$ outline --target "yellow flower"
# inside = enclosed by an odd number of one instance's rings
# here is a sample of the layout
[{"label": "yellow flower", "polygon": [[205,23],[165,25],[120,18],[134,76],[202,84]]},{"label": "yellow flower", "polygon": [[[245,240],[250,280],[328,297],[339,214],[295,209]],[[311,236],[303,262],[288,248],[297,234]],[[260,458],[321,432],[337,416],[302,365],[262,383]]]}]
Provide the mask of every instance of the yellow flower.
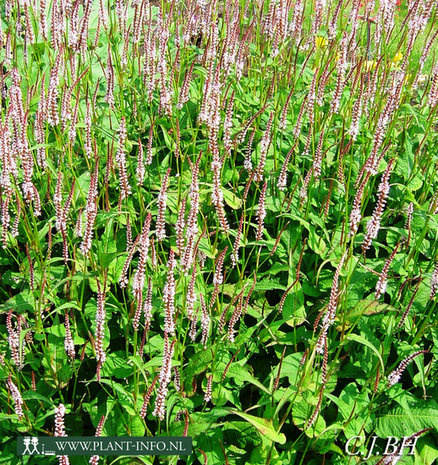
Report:
[{"label": "yellow flower", "polygon": [[315,43],[316,49],[318,50],[327,46],[329,41],[325,38],[321,36],[317,37],[316,36]]},{"label": "yellow flower", "polygon": [[394,57],[392,60],[393,63],[397,65],[403,58],[403,54],[400,52],[398,52]]},{"label": "yellow flower", "polygon": [[425,74],[420,74],[417,81],[419,85],[420,84],[424,84],[428,79],[428,76]]},{"label": "yellow flower", "polygon": [[365,61],[365,71],[370,72],[368,71],[373,71],[376,67],[377,66],[377,62],[373,60],[369,61]]}]

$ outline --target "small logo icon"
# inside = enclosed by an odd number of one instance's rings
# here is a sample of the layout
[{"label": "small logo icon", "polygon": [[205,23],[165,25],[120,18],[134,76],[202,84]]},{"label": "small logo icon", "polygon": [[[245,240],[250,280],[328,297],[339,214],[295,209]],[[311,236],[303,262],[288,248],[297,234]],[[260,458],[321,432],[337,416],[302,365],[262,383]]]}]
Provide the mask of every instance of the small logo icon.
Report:
[{"label": "small logo icon", "polygon": [[[31,437],[25,437],[23,441],[25,446],[25,450],[23,454],[36,455],[40,455],[40,452],[38,448],[39,441],[39,437],[35,437],[29,438]],[[30,445],[31,446],[33,447],[31,449]]]},{"label": "small logo icon", "polygon": [[23,455],[27,455],[27,454],[31,455],[33,453],[30,450],[29,445],[30,447],[31,438],[29,437],[24,437],[23,439],[23,443],[25,447],[23,454]]}]

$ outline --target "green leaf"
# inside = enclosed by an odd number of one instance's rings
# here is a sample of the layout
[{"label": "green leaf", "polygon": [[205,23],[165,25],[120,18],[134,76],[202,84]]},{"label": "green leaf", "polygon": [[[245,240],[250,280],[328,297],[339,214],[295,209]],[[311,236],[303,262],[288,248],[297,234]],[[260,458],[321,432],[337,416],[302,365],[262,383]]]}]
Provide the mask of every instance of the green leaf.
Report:
[{"label": "green leaf", "polygon": [[304,295],[301,287],[298,282],[294,287],[293,292],[289,293],[286,298],[284,303],[283,312],[283,317],[287,325],[291,327],[295,327],[303,324],[306,320],[306,311],[304,307]]},{"label": "green leaf", "polygon": [[138,417],[134,417],[131,424],[130,425],[130,435],[140,437],[144,435],[145,431],[145,427],[143,421]]},{"label": "green leaf", "polygon": [[377,435],[381,437],[392,436],[409,436],[423,429],[430,428],[438,429],[438,404],[434,401],[428,401],[426,402],[417,402],[419,406],[409,409],[398,407],[386,414],[377,417],[376,422],[376,427],[375,431]]},{"label": "green leaf", "polygon": [[252,375],[251,375],[246,367],[241,365],[234,364],[229,367],[228,373],[227,371],[227,376],[229,376],[237,381],[244,382],[248,382],[256,386],[260,389],[270,395],[269,389],[267,388],[259,381]]},{"label": "green leaf", "polygon": [[285,290],[286,288],[285,286],[278,283],[274,281],[268,279],[264,279],[256,283],[255,290],[258,291],[262,291],[276,289]]},{"label": "green leaf", "polygon": [[411,192],[416,191],[421,188],[423,184],[423,180],[424,180],[422,176],[418,174],[417,174],[408,182],[407,186],[408,188]]},{"label": "green leaf", "polygon": [[31,390],[30,391],[26,391],[22,393],[22,398],[25,400],[37,400],[48,403],[49,405],[53,405],[53,401],[38,393]]},{"label": "green leaf", "polygon": [[322,237],[317,235],[315,229],[311,229],[309,232],[309,239],[308,243],[310,248],[316,253],[319,255],[323,255],[326,250],[327,250],[327,246],[325,242],[322,238]]},{"label": "green leaf", "polygon": [[224,199],[228,206],[235,210],[240,208],[243,201],[232,192],[226,189],[222,188]]},{"label": "green leaf", "polygon": [[89,188],[91,177],[91,176],[90,172],[86,171],[77,179],[76,184],[77,188],[75,188],[74,200],[76,203],[81,195],[84,200],[86,199]]},{"label": "green leaf", "polygon": [[[7,300],[4,304],[0,306],[0,308],[7,312],[9,309],[13,309],[15,313],[22,313],[29,310],[33,310],[32,304],[33,300],[32,294],[30,290],[25,290],[11,298]],[[2,283],[9,284],[8,280],[6,278],[6,273],[10,273],[9,269],[7,272],[2,275]],[[17,273],[13,275],[19,276],[19,274]]]},{"label": "green leaf", "polygon": [[347,340],[354,341],[364,345],[371,349],[376,355],[380,361],[381,367],[382,372],[384,372],[384,363],[381,355],[377,348],[367,340],[363,337],[353,333],[347,336]]},{"label": "green leaf", "polygon": [[127,364],[125,355],[125,351],[117,351],[109,354],[105,362],[102,367],[102,375],[108,377],[115,376],[113,377],[124,379],[130,376],[133,372],[133,366]]},{"label": "green leaf", "polygon": [[293,405],[292,412],[293,423],[301,430],[303,430],[308,437],[315,437],[321,434],[326,429],[326,424],[324,419],[319,412],[316,419],[311,428],[306,428],[307,423],[314,413],[318,402],[318,397],[310,396],[306,399],[300,396],[298,396]]},{"label": "green leaf", "polygon": [[167,148],[171,149],[169,150],[174,150],[174,145],[173,141],[168,132],[166,128],[162,125],[160,125],[161,129],[162,129],[164,138]]},{"label": "green leaf", "polygon": [[211,348],[197,352],[194,356],[190,358],[188,365],[183,371],[185,382],[185,390],[188,396],[192,395],[194,391],[192,385],[193,379],[196,375],[201,373],[206,370],[210,366],[213,359],[213,354]]},{"label": "green leaf", "polygon": [[290,384],[292,385],[296,384],[297,380],[297,374],[300,367],[300,362],[303,356],[303,353],[294,353],[286,356],[283,360],[280,375],[280,379],[287,376]]},{"label": "green leaf", "polygon": [[[196,448],[202,450],[206,455],[209,463],[215,464],[216,463],[223,463],[224,459],[224,455],[221,448],[220,443],[223,442],[223,437],[221,428],[215,428],[207,430],[205,433],[199,435],[196,439]],[[200,452],[198,456],[203,464],[203,456]]]},{"label": "green leaf", "polygon": [[425,436],[418,439],[417,446],[415,449],[415,465],[429,465],[434,464],[438,456],[438,449],[436,445],[432,444],[430,440],[429,441],[426,434]]},{"label": "green leaf", "polygon": [[286,436],[282,433],[278,433],[274,428],[272,424],[272,420],[257,417],[244,413],[234,409],[228,409],[229,412],[239,416],[250,423],[264,436],[271,441],[276,442],[283,444],[286,442]]},{"label": "green leaf", "polygon": [[65,338],[65,328],[63,324],[55,324],[51,326],[44,329],[47,334],[51,334],[59,338]]}]

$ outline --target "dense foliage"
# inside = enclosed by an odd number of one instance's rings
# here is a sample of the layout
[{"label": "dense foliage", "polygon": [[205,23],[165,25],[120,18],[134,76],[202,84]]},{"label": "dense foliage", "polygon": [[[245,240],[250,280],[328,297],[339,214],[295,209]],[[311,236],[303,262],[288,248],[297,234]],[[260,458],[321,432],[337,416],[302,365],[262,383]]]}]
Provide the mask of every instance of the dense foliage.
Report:
[{"label": "dense foliage", "polygon": [[[89,0],[5,0],[1,3],[0,240],[0,415],[1,463],[67,463],[65,458],[16,457],[17,435],[54,435],[101,436],[192,436],[194,447],[191,457],[93,458],[91,463],[285,464],[358,464],[361,455],[348,455],[345,445],[352,436],[365,436],[365,442],[350,443],[350,452],[366,455],[373,436],[417,439],[414,456],[400,450],[381,459],[385,443],[379,442],[366,463],[432,464],[438,456],[438,332],[436,310],[438,283],[438,69],[436,47],[438,8],[435,0],[383,1],[337,0],[203,1]],[[69,457],[70,464],[88,464],[88,457]]]}]

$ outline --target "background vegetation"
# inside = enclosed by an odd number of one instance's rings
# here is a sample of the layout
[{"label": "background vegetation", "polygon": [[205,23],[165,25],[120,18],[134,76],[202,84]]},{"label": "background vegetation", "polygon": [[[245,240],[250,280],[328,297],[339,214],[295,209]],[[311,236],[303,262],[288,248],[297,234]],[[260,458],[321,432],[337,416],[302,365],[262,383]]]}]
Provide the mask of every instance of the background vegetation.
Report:
[{"label": "background vegetation", "polygon": [[[0,282],[0,419],[1,463],[41,463],[41,458],[16,457],[16,435],[64,435],[76,436],[157,435],[194,437],[194,453],[180,463],[239,464],[352,464],[364,459],[346,454],[344,445],[351,436],[365,436],[367,441],[350,449],[366,455],[373,435],[418,438],[415,455],[383,455],[381,442],[366,463],[433,464],[438,456],[437,352],[438,226],[437,128],[438,70],[436,53],[437,11],[436,1],[383,2],[282,0],[238,2],[108,0],[5,0],[1,5],[0,87],[1,91],[0,152],[1,219]],[[100,463],[177,463],[178,457],[101,458]],[[72,464],[88,463],[89,457],[69,457]],[[64,458],[51,457],[43,463],[66,463]]]}]

